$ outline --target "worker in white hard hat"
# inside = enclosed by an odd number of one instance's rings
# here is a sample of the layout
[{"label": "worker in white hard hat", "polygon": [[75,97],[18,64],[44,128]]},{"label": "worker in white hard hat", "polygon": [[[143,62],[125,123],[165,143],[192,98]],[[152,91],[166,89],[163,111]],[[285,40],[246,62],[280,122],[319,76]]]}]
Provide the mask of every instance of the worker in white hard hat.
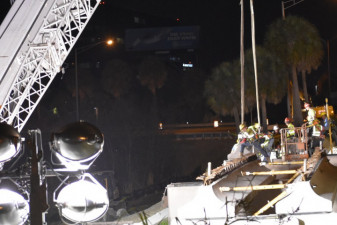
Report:
[{"label": "worker in white hard hat", "polygon": [[274,136],[278,134],[280,137],[279,133],[279,129],[278,125],[274,125],[276,126],[273,126],[273,130],[272,131],[268,131],[267,134],[264,135],[265,139],[264,143],[261,144],[261,145],[269,154],[274,148],[275,138]]},{"label": "worker in white hard hat", "polygon": [[274,139],[273,149],[274,147],[274,149],[278,149],[278,150],[280,149],[281,139],[280,131],[278,125],[275,125],[273,128],[272,134]]}]

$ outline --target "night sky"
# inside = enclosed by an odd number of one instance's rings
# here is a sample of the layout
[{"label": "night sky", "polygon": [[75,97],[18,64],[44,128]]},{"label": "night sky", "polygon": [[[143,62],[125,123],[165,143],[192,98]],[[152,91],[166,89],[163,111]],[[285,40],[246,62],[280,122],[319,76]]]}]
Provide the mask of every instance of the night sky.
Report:
[{"label": "night sky", "polygon": [[[208,65],[216,65],[220,62],[233,59],[239,57],[240,41],[240,7],[239,0],[224,1],[193,1],[189,0],[185,1],[154,1],[156,0],[144,1],[131,0],[127,1],[111,1],[107,0],[98,10],[89,26],[97,21],[106,25],[109,32],[121,35],[125,28],[137,27],[168,26],[176,25],[181,26],[199,25],[201,30],[200,54],[203,60],[208,60]],[[285,10],[285,15],[299,15],[305,17],[318,28],[323,39],[325,40],[334,38],[337,34],[337,23],[335,17],[337,10],[337,2],[332,0],[306,0]],[[257,43],[261,44],[268,25],[276,19],[282,17],[281,0],[255,0],[254,4],[256,35]],[[245,7],[245,44],[246,48],[251,48],[250,20],[249,1],[244,1]],[[134,17],[139,15],[144,17],[146,22],[140,25],[131,22]]]},{"label": "night sky", "polygon": [[[116,36],[124,39],[125,29],[132,28],[138,28],[168,26],[200,26],[200,39],[199,48],[195,49],[196,61],[197,65],[204,70],[209,71],[216,66],[225,61],[230,61],[238,59],[240,54],[240,0],[222,1],[212,1],[211,3],[206,1],[180,1],[176,0],[172,1],[139,1],[135,0],[123,1],[111,1],[107,0],[98,9],[79,41],[84,40],[85,36],[92,37],[92,29],[98,29],[102,31],[101,38],[108,36]],[[329,0],[305,0],[295,5],[290,1],[285,1],[285,14],[302,16],[317,27],[320,33],[325,51],[325,56],[320,67],[312,72],[307,78],[309,93],[314,94],[317,83],[322,74],[327,73],[328,68],[327,51],[327,40],[330,40],[330,53],[331,91],[337,91],[336,85],[337,69],[336,65],[337,61],[337,44],[336,40],[337,34],[337,20],[334,18],[337,13],[337,1]],[[256,36],[256,44],[263,44],[264,37],[269,24],[282,17],[282,5],[280,0],[255,0],[254,5]],[[251,48],[251,25],[249,1],[244,1],[245,7],[245,49]],[[142,18],[142,23],[134,23],[134,17]],[[316,104],[320,103],[321,99],[319,99]]]},{"label": "night sky", "polygon": [[[166,1],[150,0],[144,1],[134,0],[120,1],[104,0],[87,26],[103,26],[110,35],[123,35],[124,29],[138,27],[169,26],[175,25],[180,26],[199,25],[201,28],[201,41],[200,49],[203,54],[205,59],[210,58],[215,58],[212,64],[216,64],[220,61],[227,60],[231,60],[239,56],[240,18],[240,0],[223,1],[217,0],[212,2],[197,0],[193,0],[178,1],[180,0]],[[286,15],[299,15],[304,17],[314,24],[319,30],[321,35],[324,40],[336,38],[337,34],[337,21],[335,17],[337,10],[337,2],[333,0],[305,0],[285,10]],[[254,5],[257,43],[262,43],[268,24],[282,16],[281,4],[282,0],[255,0]],[[249,0],[244,1],[245,7],[245,30],[246,48],[250,47],[250,21]],[[10,6],[10,0],[1,1],[1,15],[0,19],[3,19]],[[133,23],[136,16],[145,18],[145,23],[139,24]]]},{"label": "night sky", "polygon": [[[231,61],[237,59],[240,53],[240,0],[222,1],[213,1],[211,2],[199,0],[195,1],[188,0],[182,1],[177,0],[169,1],[159,1],[155,0],[141,1],[137,0],[119,1],[106,0],[100,5],[78,41],[76,46],[87,45],[91,40],[104,39],[110,37],[117,37],[123,39],[125,34],[125,30],[129,28],[140,28],[174,26],[200,26],[200,40],[199,47],[195,50],[194,59],[197,66],[208,72],[214,67],[225,61]],[[285,10],[286,16],[291,14],[305,17],[318,28],[321,35],[324,46],[326,49],[326,41],[330,39],[330,59],[332,84],[336,83],[335,78],[337,75],[337,57],[335,53],[337,50],[337,21],[335,17],[337,10],[337,2],[333,0],[305,0]],[[265,33],[269,24],[282,16],[281,0],[255,0],[254,5],[256,36],[256,43],[262,45]],[[309,91],[313,92],[315,86],[318,80],[323,73],[327,73],[327,57],[325,57],[320,68],[307,77]],[[251,48],[250,17],[249,0],[244,1],[245,7],[245,49]],[[1,18],[3,18],[9,6],[9,0],[1,1]],[[118,54],[122,57],[130,57],[130,53],[125,54],[122,46],[120,46]],[[334,85],[332,85],[332,91],[336,91]],[[71,56],[66,60],[71,63]],[[141,19],[137,24],[135,18]]]},{"label": "night sky", "polygon": [[[117,36],[123,38],[125,29],[130,28],[137,28],[167,26],[191,26],[195,25],[200,26],[200,32],[199,63],[208,69],[219,64],[221,62],[235,59],[239,57],[240,45],[240,0],[223,1],[217,0],[212,2],[197,0],[189,0],[181,1],[177,0],[169,1],[161,1],[153,0],[141,1],[137,0],[119,1],[105,0],[99,7],[78,42],[82,42],[85,36],[93,38],[92,29],[97,29],[101,30],[100,35],[104,38],[108,36]],[[293,6],[290,0],[286,5],[291,7],[285,10],[286,15],[299,15],[305,17],[319,29],[322,39],[327,40],[333,39],[337,37],[337,21],[335,18],[337,11],[337,1],[331,0],[305,0]],[[256,35],[257,44],[262,44],[266,30],[269,24],[282,16],[281,0],[255,0],[254,4]],[[251,48],[250,19],[249,0],[244,1],[245,7],[245,48]],[[10,6],[10,0],[1,1],[1,15],[0,19],[3,19]],[[337,44],[331,41],[331,60],[336,62],[337,58],[333,54],[335,47],[337,51]],[[143,23],[134,23],[135,16],[143,19]],[[331,73],[337,73],[336,69]]]},{"label": "night sky", "polygon": [[[206,71],[210,71],[216,66],[225,61],[231,61],[239,58],[240,50],[240,1],[212,1],[211,3],[206,1],[141,1],[134,0],[130,1],[106,1],[97,11],[88,25],[87,32],[84,32],[83,36],[90,36],[90,27],[100,26],[105,27],[103,32],[108,32],[108,35],[113,36],[124,37],[124,31],[128,28],[137,28],[167,26],[200,26],[200,45],[195,51],[198,66]],[[330,53],[331,91],[337,91],[336,85],[337,69],[336,65],[337,61],[337,44],[336,40],[337,34],[337,21],[335,18],[337,11],[337,2],[332,0],[305,0],[293,6],[291,1],[286,1],[285,6],[285,15],[295,15],[302,16],[317,27],[320,33],[325,51],[325,56],[320,67],[307,76],[308,88],[310,94],[315,95],[315,87],[323,74],[327,74],[328,63],[326,50],[327,46],[327,40],[330,40]],[[280,0],[255,0],[254,5],[256,36],[256,44],[263,44],[265,33],[269,25],[274,21],[282,17],[282,5]],[[249,1],[244,1],[245,7],[245,49],[251,48],[251,25]],[[271,113],[282,111],[282,119],[285,115],[285,101],[279,106],[270,106]],[[134,17],[143,18],[143,23],[134,23]],[[324,104],[324,98],[318,98],[314,104]]]}]

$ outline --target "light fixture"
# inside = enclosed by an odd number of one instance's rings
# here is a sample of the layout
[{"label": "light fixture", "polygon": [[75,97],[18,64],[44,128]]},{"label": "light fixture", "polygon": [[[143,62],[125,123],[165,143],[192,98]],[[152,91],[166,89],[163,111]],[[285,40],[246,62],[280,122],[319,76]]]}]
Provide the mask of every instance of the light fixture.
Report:
[{"label": "light fixture", "polygon": [[29,214],[29,205],[27,200],[25,200],[23,196],[13,191],[5,189],[0,189],[0,224],[5,225],[21,225],[25,223],[28,218]]},{"label": "light fixture", "polygon": [[114,40],[112,39],[110,39],[106,41],[106,44],[109,45],[113,45],[114,44]]},{"label": "light fixture", "polygon": [[93,178],[90,174],[85,173],[80,180],[74,182],[67,185],[61,189],[57,196],[58,189],[60,189],[68,178],[62,182],[60,186],[55,190],[54,195],[54,201],[59,210],[60,218],[66,219],[73,222],[79,223],[92,222],[97,220],[101,218],[107,211],[109,207],[109,200],[108,195],[106,189]]},{"label": "light fixture", "polygon": [[0,163],[1,165],[6,162],[10,160],[18,154],[21,148],[21,139],[19,133],[11,126],[5,123],[0,123]]},{"label": "light fixture", "polygon": [[56,155],[60,162],[70,170],[84,170],[88,169],[95,159],[100,155],[103,150],[104,139],[102,134],[99,129],[92,125],[86,122],[80,121],[68,125],[63,128],[58,132],[52,134],[52,139],[50,143],[50,148],[55,156]]}]

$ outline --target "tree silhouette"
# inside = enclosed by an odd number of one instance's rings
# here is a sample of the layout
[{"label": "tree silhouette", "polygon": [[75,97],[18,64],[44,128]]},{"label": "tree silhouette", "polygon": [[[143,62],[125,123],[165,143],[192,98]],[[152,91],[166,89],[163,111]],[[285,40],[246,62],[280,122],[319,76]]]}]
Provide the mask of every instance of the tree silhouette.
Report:
[{"label": "tree silhouette", "polygon": [[142,85],[147,87],[151,92],[155,97],[158,89],[162,88],[166,80],[167,76],[167,70],[165,64],[157,58],[152,56],[145,58],[140,64],[139,69],[139,73],[138,77]]},{"label": "tree silhouette", "polygon": [[166,66],[163,62],[156,57],[152,56],[148,56],[150,57],[147,57],[140,63],[138,73],[138,78],[141,84],[142,85],[148,88],[151,92],[153,96],[153,101],[152,112],[154,120],[154,124],[156,125],[159,121],[158,120],[157,97],[157,90],[163,87],[167,78],[167,74],[168,74]]},{"label": "tree silhouette", "polygon": [[[301,111],[301,103],[300,101],[297,74],[299,70],[309,72],[312,68],[316,68],[319,64],[321,59],[321,55],[318,32],[314,26],[304,19],[296,16],[289,16],[285,19],[280,19],[271,24],[267,32],[265,46],[269,50],[280,58],[288,67],[289,71],[291,71],[292,83],[294,119],[295,126],[298,126],[302,123],[303,119]],[[313,51],[318,50],[317,54]]]},{"label": "tree silhouette", "polygon": [[[222,63],[213,70],[210,78],[206,81],[205,86],[204,94],[207,99],[207,103],[214,112],[220,115],[233,115],[235,120],[236,125],[238,129],[240,123],[239,112],[241,104],[240,103],[240,96],[241,92],[240,85],[241,85],[240,78],[240,67],[238,61],[231,62],[233,63],[227,62]],[[248,112],[248,108],[252,107],[254,98],[246,91],[246,104],[245,111]]]},{"label": "tree silhouette", "polygon": [[131,87],[131,81],[133,73],[132,69],[130,67],[126,62],[119,59],[115,59],[108,61],[102,72],[102,76],[101,83],[104,91],[108,93],[113,95],[116,99],[120,99],[123,95],[128,93],[128,92]]},{"label": "tree silhouette", "polygon": [[[257,72],[258,76],[259,92],[261,104],[262,114],[262,124],[265,130],[267,127],[267,121],[266,123],[267,116],[266,103],[279,104],[282,100],[286,93],[287,76],[286,78],[285,74],[287,74],[286,69],[277,57],[273,55],[261,46],[257,46],[256,50],[257,60]],[[248,49],[245,54],[246,57],[245,62],[246,62],[245,67],[246,75],[248,83],[254,83],[254,70],[253,63],[252,50]],[[250,92],[255,91],[255,89],[251,88],[247,90]],[[255,93],[250,93],[250,95],[255,96]]]}]

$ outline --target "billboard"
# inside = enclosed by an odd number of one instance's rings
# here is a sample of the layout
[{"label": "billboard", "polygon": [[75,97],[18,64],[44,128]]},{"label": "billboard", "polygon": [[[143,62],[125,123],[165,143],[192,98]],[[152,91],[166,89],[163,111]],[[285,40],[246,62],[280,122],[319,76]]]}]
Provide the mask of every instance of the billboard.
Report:
[{"label": "billboard", "polygon": [[150,51],[167,50],[190,49],[194,49],[198,47],[199,39],[199,26],[181,26],[177,27],[167,27],[145,28],[131,29],[127,29],[125,33],[125,44],[126,50],[131,51]]}]

